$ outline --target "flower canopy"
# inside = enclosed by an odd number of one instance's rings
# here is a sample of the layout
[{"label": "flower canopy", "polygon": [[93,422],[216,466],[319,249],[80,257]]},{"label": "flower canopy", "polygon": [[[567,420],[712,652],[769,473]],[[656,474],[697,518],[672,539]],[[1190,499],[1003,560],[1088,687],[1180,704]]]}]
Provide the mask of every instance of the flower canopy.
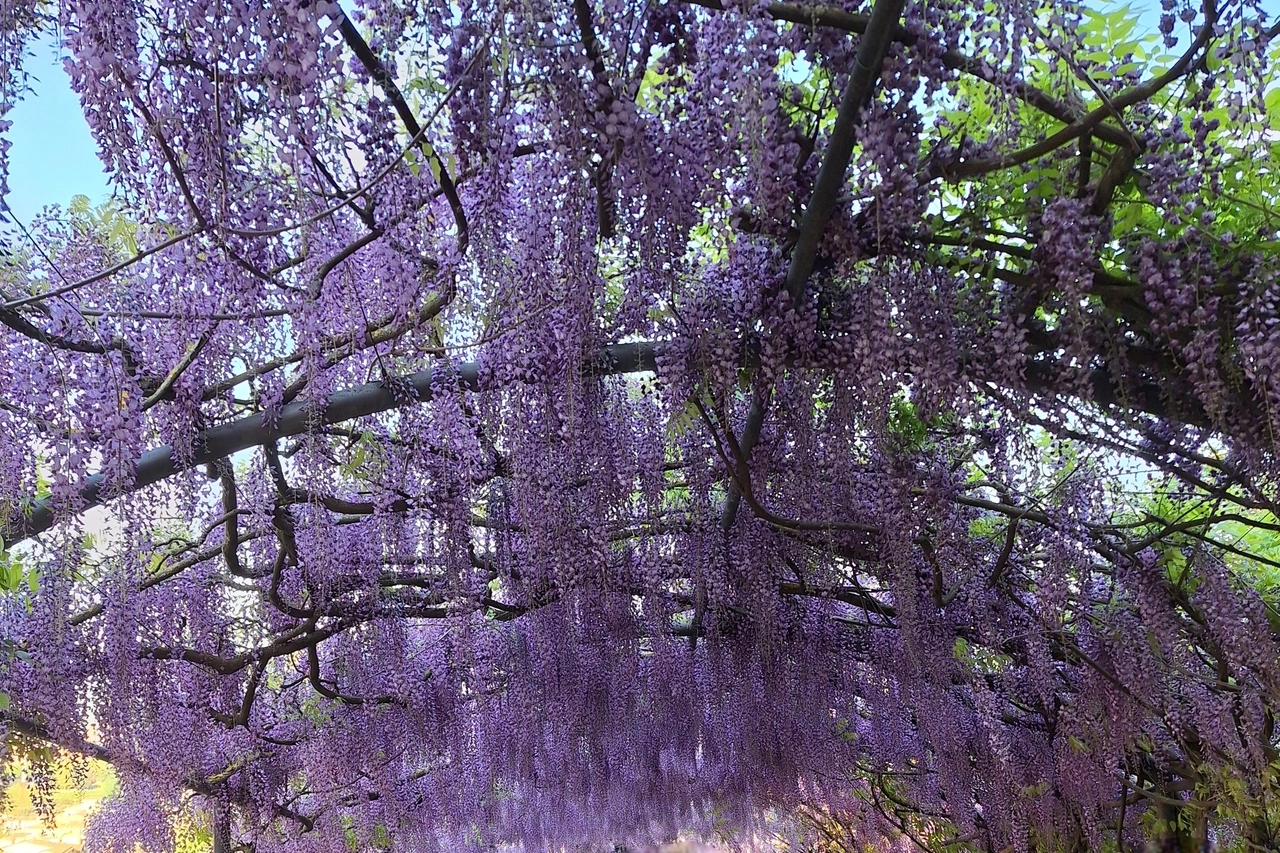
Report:
[{"label": "flower canopy", "polygon": [[295,851],[646,846],[686,834],[750,845],[1084,853],[1150,840],[1263,850],[1277,832],[1280,554],[1275,437],[1280,426],[1280,39],[1263,1],[1166,0],[1152,16],[1097,2],[536,0],[335,3],[322,0],[4,0],[0,5],[0,120],[25,90],[24,57],[59,42],[114,195],[6,223],[0,290],[0,726],[9,764],[47,793],[57,761],[109,760],[120,788],[90,826],[93,850],[167,850],[202,826],[220,850]]}]

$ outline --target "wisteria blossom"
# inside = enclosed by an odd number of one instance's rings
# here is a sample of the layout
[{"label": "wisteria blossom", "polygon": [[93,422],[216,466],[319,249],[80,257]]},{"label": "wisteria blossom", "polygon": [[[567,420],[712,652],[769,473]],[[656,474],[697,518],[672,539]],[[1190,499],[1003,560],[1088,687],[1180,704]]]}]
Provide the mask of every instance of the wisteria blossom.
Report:
[{"label": "wisteria blossom", "polygon": [[224,851],[655,849],[678,838],[755,848],[1083,853],[1135,848],[1271,850],[1280,831],[1280,636],[1276,434],[1280,428],[1280,112],[1276,10],[1260,0],[1163,0],[1156,32],[1126,8],[1085,2],[645,0],[361,0],[0,0],[0,200],[5,192],[8,110],[25,91],[22,61],[36,41],[59,43],[113,194],[4,224],[0,320],[0,775],[23,772],[48,812],[57,762],[109,761],[119,788],[90,821],[89,851],[171,851],[197,825]]}]

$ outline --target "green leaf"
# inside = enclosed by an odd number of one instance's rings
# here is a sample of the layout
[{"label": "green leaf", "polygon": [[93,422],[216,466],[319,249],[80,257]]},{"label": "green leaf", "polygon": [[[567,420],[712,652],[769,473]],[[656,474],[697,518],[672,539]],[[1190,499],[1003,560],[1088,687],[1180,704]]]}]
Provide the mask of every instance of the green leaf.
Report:
[{"label": "green leaf", "polygon": [[23,579],[22,566],[18,561],[11,561],[5,565],[5,590],[9,592],[17,591],[21,584]]},{"label": "green leaf", "polygon": [[668,438],[674,439],[685,435],[695,428],[698,420],[698,415],[695,403],[691,400],[681,408],[672,412],[667,424],[666,431]]},{"label": "green leaf", "polygon": [[893,401],[888,423],[889,432],[900,444],[904,450],[918,450],[924,442],[927,432],[927,425],[919,418],[915,406],[907,399],[900,397]]}]

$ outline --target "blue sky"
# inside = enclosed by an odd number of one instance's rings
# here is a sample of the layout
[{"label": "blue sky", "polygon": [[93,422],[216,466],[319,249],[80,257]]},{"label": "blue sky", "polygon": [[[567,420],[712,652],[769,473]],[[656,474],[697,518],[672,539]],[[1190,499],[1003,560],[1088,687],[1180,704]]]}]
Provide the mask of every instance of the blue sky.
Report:
[{"label": "blue sky", "polygon": [[11,143],[8,205],[23,223],[27,223],[46,204],[66,205],[74,195],[83,194],[96,204],[110,194],[105,174],[76,95],[71,91],[69,79],[50,39],[37,43],[23,65],[31,76],[31,89],[6,117],[14,123],[8,135]]}]

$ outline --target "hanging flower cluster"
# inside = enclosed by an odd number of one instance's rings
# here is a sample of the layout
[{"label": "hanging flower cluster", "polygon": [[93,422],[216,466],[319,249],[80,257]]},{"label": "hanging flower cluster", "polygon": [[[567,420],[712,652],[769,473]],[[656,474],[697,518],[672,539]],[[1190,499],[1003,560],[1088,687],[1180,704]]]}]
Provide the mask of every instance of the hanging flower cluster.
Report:
[{"label": "hanging flower cluster", "polygon": [[1096,851],[1152,840],[1266,846],[1276,820],[1280,624],[1266,579],[1280,527],[1273,446],[1280,413],[1274,85],[1276,26],[1254,2],[1166,3],[1159,33],[1143,38],[1126,16],[1075,3],[472,1],[443,4],[219,0],[0,3],[0,126],[21,82],[23,47],[45,29],[63,40],[68,72],[115,188],[111,203],[46,211],[0,261],[0,733],[47,806],[54,775],[32,743],[112,762],[120,791],[92,820],[90,850],[171,850],[192,812],[223,842],[268,851],[648,846],[682,834],[796,848]]}]

